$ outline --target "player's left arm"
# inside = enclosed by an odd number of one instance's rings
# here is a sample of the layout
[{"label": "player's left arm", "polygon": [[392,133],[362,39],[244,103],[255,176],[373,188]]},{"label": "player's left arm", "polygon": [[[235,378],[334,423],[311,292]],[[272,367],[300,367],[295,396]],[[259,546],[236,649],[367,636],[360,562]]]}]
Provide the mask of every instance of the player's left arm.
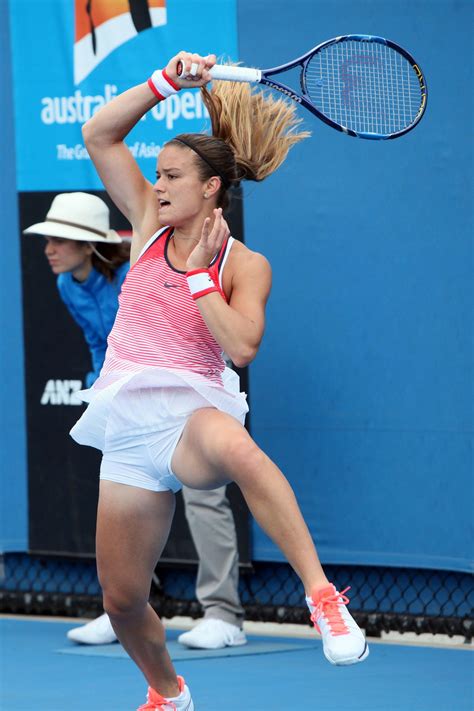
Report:
[{"label": "player's left arm", "polygon": [[267,260],[260,254],[247,250],[235,257],[232,274],[230,299],[227,304],[218,292],[212,292],[199,298],[196,302],[206,324],[216,340],[236,367],[245,367],[256,357],[263,336],[265,324],[265,308],[271,288],[271,269]]}]

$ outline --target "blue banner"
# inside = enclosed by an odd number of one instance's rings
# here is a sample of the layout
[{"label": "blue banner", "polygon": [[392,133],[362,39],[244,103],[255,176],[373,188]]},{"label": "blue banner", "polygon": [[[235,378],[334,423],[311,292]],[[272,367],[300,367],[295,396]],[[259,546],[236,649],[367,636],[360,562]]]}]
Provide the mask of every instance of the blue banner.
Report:
[{"label": "blue banner", "polygon": [[[19,191],[85,189],[101,189],[101,184],[84,146],[81,127],[99,108],[126,89],[147,79],[155,69],[165,66],[169,58],[184,48],[206,54],[210,52],[237,59],[237,36],[235,0],[213,0],[202,3],[191,0],[150,0],[138,3],[133,0],[44,0],[32,3],[28,0],[15,0],[10,7],[14,81],[17,169],[17,187]],[[169,100],[158,105],[143,118],[127,138],[127,144],[146,176],[153,178],[157,154],[164,143],[179,132],[203,131],[207,125],[207,114],[198,91],[182,91]]]}]

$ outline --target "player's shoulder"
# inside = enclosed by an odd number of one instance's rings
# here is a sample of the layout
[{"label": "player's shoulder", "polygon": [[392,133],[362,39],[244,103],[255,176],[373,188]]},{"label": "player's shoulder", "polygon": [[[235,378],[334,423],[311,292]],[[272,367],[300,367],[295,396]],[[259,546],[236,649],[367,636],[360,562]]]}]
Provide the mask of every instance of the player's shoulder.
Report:
[{"label": "player's shoulder", "polygon": [[267,258],[259,252],[252,250],[240,241],[235,240],[232,246],[229,257],[232,258],[232,267],[237,270],[243,269],[250,270],[253,272],[267,272],[271,273],[271,267]]}]

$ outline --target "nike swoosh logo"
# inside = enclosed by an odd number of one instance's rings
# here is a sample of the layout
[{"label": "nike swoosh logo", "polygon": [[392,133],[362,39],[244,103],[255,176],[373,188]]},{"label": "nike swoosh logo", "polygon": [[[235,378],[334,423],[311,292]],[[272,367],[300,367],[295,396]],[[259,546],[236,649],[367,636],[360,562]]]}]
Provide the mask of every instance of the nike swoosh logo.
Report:
[{"label": "nike swoosh logo", "polygon": [[166,288],[178,288],[178,285],[176,284],[174,284],[166,282],[164,284],[165,289]]}]

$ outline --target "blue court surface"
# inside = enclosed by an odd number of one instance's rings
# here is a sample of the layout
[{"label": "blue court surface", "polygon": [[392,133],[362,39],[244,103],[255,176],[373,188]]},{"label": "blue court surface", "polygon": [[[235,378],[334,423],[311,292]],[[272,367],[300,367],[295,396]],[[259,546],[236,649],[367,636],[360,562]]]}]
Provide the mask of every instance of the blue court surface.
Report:
[{"label": "blue court surface", "polygon": [[[196,711],[473,711],[473,668],[474,656],[470,650],[372,643],[368,661],[352,667],[340,668],[332,666],[323,658],[320,640],[251,636],[245,647],[213,652],[184,650],[176,641],[178,631],[168,630],[170,650],[178,672],[183,675],[192,690]],[[22,618],[0,618],[1,659],[0,674],[0,711],[134,711],[145,700],[146,684],[140,673],[118,644],[99,647],[77,646],[67,640],[66,632],[75,623]]]}]

